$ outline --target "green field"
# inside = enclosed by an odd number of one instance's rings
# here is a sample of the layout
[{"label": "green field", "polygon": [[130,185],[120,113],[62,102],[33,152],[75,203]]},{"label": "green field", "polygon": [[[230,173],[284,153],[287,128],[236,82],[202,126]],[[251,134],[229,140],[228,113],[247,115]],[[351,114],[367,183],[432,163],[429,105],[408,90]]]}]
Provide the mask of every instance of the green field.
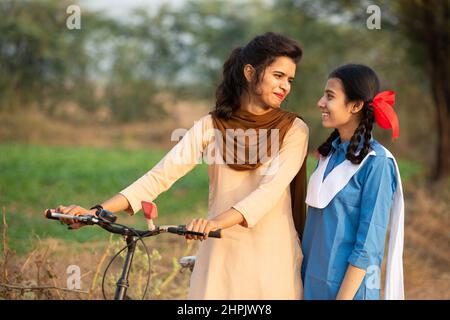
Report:
[{"label": "green field", "polygon": [[[111,149],[92,147],[33,146],[22,144],[0,144],[0,210],[5,210],[8,227],[9,246],[19,254],[23,254],[32,248],[37,239],[48,237],[62,238],[68,241],[84,242],[108,239],[106,233],[96,228],[86,228],[76,231],[68,231],[62,224],[42,218],[44,209],[55,207],[60,204],[76,204],[87,207],[106,200],[128,185],[143,174],[160,160],[164,154],[164,150],[129,149]],[[156,201],[159,212],[159,223],[185,223],[188,216],[204,216],[207,207],[208,193],[207,165],[201,164],[181,179],[168,191],[160,195]],[[404,183],[422,169],[419,164],[405,161],[398,161]],[[145,223],[140,215],[135,218],[127,218],[126,222],[144,228]],[[308,173],[312,172],[316,161],[313,155],[308,158]]]}]

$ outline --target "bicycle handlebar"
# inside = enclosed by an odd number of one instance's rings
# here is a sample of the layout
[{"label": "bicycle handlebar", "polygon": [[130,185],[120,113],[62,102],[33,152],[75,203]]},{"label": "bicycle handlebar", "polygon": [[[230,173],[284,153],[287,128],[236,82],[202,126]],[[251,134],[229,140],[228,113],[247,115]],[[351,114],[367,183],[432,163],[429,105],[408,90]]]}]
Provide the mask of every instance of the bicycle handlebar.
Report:
[{"label": "bicycle handlebar", "polygon": [[[106,230],[112,233],[130,236],[148,237],[158,235],[158,234],[167,232],[182,235],[190,235],[205,236],[206,234],[201,232],[187,231],[185,225],[173,226],[156,226],[154,230],[139,230],[115,223],[116,218],[112,212],[105,210],[101,210],[98,216],[94,215],[81,215],[77,216],[54,212],[49,209],[45,212],[46,219],[60,220],[60,218],[70,219],[78,221],[87,225],[97,225]],[[217,238],[221,238],[221,229],[209,232],[208,237]]]}]

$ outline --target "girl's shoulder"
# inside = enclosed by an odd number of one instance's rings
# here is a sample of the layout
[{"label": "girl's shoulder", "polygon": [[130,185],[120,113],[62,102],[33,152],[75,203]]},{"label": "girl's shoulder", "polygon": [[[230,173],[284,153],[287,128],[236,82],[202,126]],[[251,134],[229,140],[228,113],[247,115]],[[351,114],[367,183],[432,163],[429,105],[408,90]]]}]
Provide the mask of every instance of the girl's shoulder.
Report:
[{"label": "girl's shoulder", "polygon": [[396,181],[397,172],[396,165],[396,161],[391,152],[377,141],[372,139],[371,144],[371,148],[373,152],[369,152],[369,157],[366,162],[364,166],[363,170],[361,170],[361,174],[364,179],[368,179],[369,176],[377,181],[381,179],[388,179],[392,181],[392,190],[396,189],[397,182]]},{"label": "girl's shoulder", "polygon": [[297,117],[293,122],[291,127],[289,131],[295,132],[297,134],[309,136],[309,129],[307,125],[302,119]]},{"label": "girl's shoulder", "polygon": [[199,122],[207,126],[212,126],[213,124],[212,115],[209,113],[203,116],[195,122]]},{"label": "girl's shoulder", "polygon": [[192,127],[195,131],[199,131],[206,132],[211,130],[214,129],[213,121],[212,118],[211,114],[207,114],[194,121],[194,123]]},{"label": "girl's shoulder", "polygon": [[300,132],[300,133],[308,135],[309,134],[309,130],[308,126],[302,117],[301,117],[296,113],[291,111],[280,109],[279,108],[279,112],[289,116],[289,117],[294,116],[295,118],[291,126],[288,131],[293,131]]},{"label": "girl's shoulder", "polygon": [[299,118],[295,118],[287,132],[283,140],[283,145],[289,143],[297,144],[300,143],[306,143],[309,139],[309,129],[305,122],[301,119]]},{"label": "girl's shoulder", "polygon": [[368,158],[365,165],[366,169],[371,171],[374,170],[385,170],[387,167],[389,171],[395,172],[395,163],[396,163],[395,159],[389,150],[382,145],[376,140],[372,139],[371,144],[371,152],[369,152]]},{"label": "girl's shoulder", "polygon": [[391,152],[377,141],[378,140],[372,139],[371,142],[371,149],[374,153],[370,154],[376,158],[380,158],[378,159],[381,160],[384,158],[389,158],[393,159],[394,158]]}]

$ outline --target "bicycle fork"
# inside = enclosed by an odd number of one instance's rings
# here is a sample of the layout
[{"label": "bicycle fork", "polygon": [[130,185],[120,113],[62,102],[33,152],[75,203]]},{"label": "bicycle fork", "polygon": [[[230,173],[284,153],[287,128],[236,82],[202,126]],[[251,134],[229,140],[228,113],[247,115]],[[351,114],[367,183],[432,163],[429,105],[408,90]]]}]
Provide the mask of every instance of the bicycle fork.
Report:
[{"label": "bicycle fork", "polygon": [[126,236],[126,241],[128,248],[127,253],[122,271],[121,277],[119,279],[116,284],[116,289],[115,293],[114,300],[118,300],[131,299],[126,296],[127,290],[129,287],[129,282],[128,280],[134,254],[138,238],[134,236]]}]

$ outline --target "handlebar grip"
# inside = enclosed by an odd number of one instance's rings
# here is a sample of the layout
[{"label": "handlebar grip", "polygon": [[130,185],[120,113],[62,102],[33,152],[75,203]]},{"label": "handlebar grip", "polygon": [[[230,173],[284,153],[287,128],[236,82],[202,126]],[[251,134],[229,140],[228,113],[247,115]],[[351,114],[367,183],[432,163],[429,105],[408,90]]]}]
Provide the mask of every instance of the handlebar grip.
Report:
[{"label": "handlebar grip", "polygon": [[[170,227],[168,228],[168,232],[173,233],[180,235],[184,235],[189,234],[193,235],[202,236],[204,235],[204,233],[191,231],[187,231],[185,225],[181,225],[177,227]],[[208,237],[217,238],[221,238],[221,229],[217,229],[219,230],[211,231],[208,233]]]},{"label": "handlebar grip", "polygon": [[52,211],[52,209],[50,209],[45,212],[45,217],[48,219],[56,220],[60,220],[62,218],[68,219],[72,219],[86,224],[93,224],[92,221],[93,216],[88,215],[88,216],[81,215],[75,216]]},{"label": "handlebar grip", "polygon": [[221,238],[221,231],[223,230],[219,229],[218,230],[212,231],[209,232],[208,237],[217,238]]},{"label": "handlebar grip", "polygon": [[55,217],[54,218],[52,214],[54,213],[50,210],[52,209],[47,209],[45,212],[45,217],[48,219],[59,220],[59,218]]}]

